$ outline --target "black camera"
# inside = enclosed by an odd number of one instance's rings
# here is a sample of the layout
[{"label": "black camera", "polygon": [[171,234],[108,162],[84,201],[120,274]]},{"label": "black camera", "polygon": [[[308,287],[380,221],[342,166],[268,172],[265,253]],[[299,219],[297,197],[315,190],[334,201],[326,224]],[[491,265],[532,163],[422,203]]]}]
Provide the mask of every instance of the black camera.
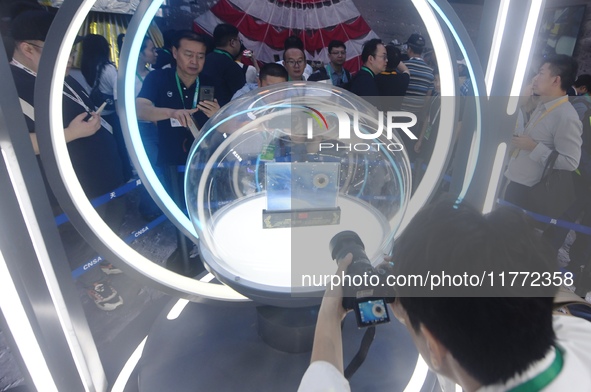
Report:
[{"label": "black camera", "polygon": [[366,254],[364,245],[360,237],[354,231],[344,231],[337,234],[330,240],[329,247],[333,260],[343,259],[350,252],[353,256],[353,260],[342,277],[343,299],[342,305],[346,310],[354,310],[359,327],[366,327],[378,324],[390,322],[387,303],[393,302],[395,297],[393,290],[387,283],[387,273],[382,269],[377,269],[372,266]]}]

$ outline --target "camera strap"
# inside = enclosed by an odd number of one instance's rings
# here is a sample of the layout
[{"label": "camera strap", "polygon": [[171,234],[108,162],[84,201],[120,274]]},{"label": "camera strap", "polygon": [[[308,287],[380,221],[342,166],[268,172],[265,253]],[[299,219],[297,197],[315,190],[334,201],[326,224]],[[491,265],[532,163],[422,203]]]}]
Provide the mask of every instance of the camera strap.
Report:
[{"label": "camera strap", "polygon": [[361,342],[360,347],[357,353],[351,361],[347,366],[344,372],[344,376],[348,381],[359,368],[365,360],[370,347],[374,339],[375,335],[375,326],[369,326],[366,330]]}]

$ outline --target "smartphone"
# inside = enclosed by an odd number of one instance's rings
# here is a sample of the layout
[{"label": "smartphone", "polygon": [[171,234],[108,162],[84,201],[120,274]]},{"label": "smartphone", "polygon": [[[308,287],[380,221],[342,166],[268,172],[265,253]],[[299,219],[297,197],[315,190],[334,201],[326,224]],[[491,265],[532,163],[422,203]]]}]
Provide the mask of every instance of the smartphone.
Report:
[{"label": "smartphone", "polygon": [[214,101],[214,91],[215,93],[214,87],[210,86],[201,86],[199,92],[199,101],[203,101],[205,100],[210,101]]},{"label": "smartphone", "polygon": [[[107,104],[106,100],[96,111],[95,114],[100,115],[100,114],[106,106]],[[84,121],[88,121],[94,116],[90,113],[88,113],[86,117],[85,116]]]},{"label": "smartphone", "polygon": [[383,298],[362,298],[357,300],[354,310],[356,316],[358,327],[361,328],[389,322],[390,320],[388,311],[388,307]]}]

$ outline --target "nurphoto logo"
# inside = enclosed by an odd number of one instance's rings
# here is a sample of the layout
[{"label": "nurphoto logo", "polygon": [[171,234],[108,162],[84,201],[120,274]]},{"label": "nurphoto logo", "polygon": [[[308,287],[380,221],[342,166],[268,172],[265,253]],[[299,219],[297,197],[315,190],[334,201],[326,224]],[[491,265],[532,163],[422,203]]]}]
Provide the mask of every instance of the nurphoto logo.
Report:
[{"label": "nurphoto logo", "polygon": [[[360,116],[358,111],[352,111],[352,113],[348,113],[342,110],[331,107],[321,113],[319,110],[306,106],[307,113],[311,117],[307,119],[307,139],[314,139],[314,121],[321,127],[319,128],[328,130],[328,122],[325,114],[331,114],[335,116],[338,122],[338,140],[341,144],[330,142],[323,142],[319,143],[320,150],[332,149],[363,152],[373,149],[387,148],[390,151],[401,151],[404,147],[402,143],[394,142],[393,129],[399,129],[412,140],[418,140],[417,136],[409,129],[417,124],[417,118],[415,114],[409,112],[397,111],[378,112],[377,127],[374,132],[367,132],[366,128],[362,130],[360,126]],[[352,139],[351,130],[353,130],[355,138],[369,141],[373,139],[374,143],[364,142],[347,143],[346,141]],[[377,141],[384,133],[384,127],[386,137],[389,141],[386,143]]]}]

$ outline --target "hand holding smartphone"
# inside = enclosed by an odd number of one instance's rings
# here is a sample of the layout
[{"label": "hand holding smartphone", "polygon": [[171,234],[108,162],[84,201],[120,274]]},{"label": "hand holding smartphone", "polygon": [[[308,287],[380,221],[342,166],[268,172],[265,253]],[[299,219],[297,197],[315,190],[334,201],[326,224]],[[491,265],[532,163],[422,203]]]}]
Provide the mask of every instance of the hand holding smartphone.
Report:
[{"label": "hand holding smartphone", "polygon": [[214,87],[210,86],[201,86],[199,92],[199,101],[214,101],[215,91]]},{"label": "hand holding smartphone", "polygon": [[[99,115],[103,111],[107,104],[106,100],[96,111],[94,114]],[[88,113],[86,117],[85,116],[84,121],[89,121],[93,116],[93,114],[89,113]]]}]

